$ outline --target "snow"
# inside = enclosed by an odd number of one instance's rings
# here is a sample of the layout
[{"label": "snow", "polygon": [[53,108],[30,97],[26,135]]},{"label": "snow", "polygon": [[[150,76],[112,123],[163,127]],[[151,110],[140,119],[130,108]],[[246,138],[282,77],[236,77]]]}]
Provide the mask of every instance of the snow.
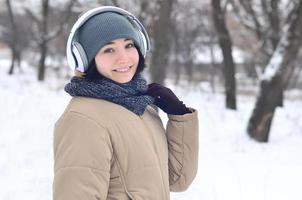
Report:
[{"label": "snow", "polygon": [[[196,49],[194,53],[196,56],[196,63],[213,63],[211,62],[218,63],[223,62],[223,56],[219,46],[215,45],[214,45],[212,50],[213,56],[211,56],[211,49],[209,48],[204,48]],[[244,61],[244,52],[234,47],[233,48],[232,55],[235,63],[243,63]],[[215,60],[212,60],[213,59]]]},{"label": "snow", "polygon": [[[209,92],[201,84],[179,87],[168,83],[175,92],[186,104],[198,109],[199,115],[200,139],[199,168],[197,176],[188,190],[182,193],[171,193],[171,200],[198,200],[202,199],[211,200],[302,200],[302,192],[300,188],[302,184],[302,108],[302,100],[286,100],[284,108],[277,109],[270,136],[270,142],[266,144],[258,143],[250,139],[246,133],[246,125],[254,104],[255,98],[246,96],[238,96],[238,111],[231,111],[224,108],[224,96],[218,93],[214,94]],[[23,199],[28,200],[52,200],[53,157],[52,146],[52,132],[54,123],[64,109],[70,98],[62,89],[62,80],[57,84],[52,80],[47,80],[44,84],[35,80],[36,72],[29,67],[23,67],[23,73],[19,73],[13,76],[6,76],[9,62],[1,60],[0,65],[0,120],[1,124],[0,129],[0,199],[11,200]],[[161,112],[162,120],[167,121],[165,114]]]},{"label": "snow", "polygon": [[289,38],[291,35],[289,31],[290,26],[289,22],[282,27],[284,34],[281,39],[268,64],[265,69],[264,73],[261,76],[261,80],[264,81],[269,81],[283,68],[282,63],[284,59],[286,52],[286,48],[288,47],[289,43]]},{"label": "snow", "polygon": [[278,48],[274,53],[269,63],[266,67],[264,72],[262,76],[261,74],[261,80],[265,80],[269,81],[270,80],[275,76],[282,66],[281,67],[282,62],[282,58],[283,56],[282,52],[278,51],[280,50]]}]

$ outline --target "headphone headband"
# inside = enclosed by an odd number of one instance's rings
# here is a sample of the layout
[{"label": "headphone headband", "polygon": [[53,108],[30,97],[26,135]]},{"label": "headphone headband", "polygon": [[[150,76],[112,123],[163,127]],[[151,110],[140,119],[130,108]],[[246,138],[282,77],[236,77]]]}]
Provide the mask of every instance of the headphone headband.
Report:
[{"label": "headphone headband", "polygon": [[[69,35],[67,42],[66,51],[67,61],[70,67],[74,70],[76,69],[82,72],[86,72],[84,71],[88,68],[88,64],[86,61],[87,59],[81,55],[86,53],[82,53],[81,47],[79,50],[78,46],[80,45],[79,43],[74,41],[75,40],[75,36],[79,28],[87,21],[92,17],[98,14],[106,12],[115,12],[124,16],[137,28],[140,35],[143,39],[143,42],[144,48],[142,53],[144,57],[146,54],[150,49],[150,40],[147,32],[141,22],[132,14],[124,9],[112,6],[101,6],[103,7],[98,7],[87,11],[81,15],[80,16],[75,23],[72,28]],[[76,45],[73,44],[78,44]]]}]

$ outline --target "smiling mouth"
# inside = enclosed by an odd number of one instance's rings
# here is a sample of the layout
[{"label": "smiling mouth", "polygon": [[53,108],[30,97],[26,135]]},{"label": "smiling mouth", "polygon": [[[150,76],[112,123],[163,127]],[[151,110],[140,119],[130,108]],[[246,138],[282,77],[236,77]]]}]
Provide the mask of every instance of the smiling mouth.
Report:
[{"label": "smiling mouth", "polygon": [[128,72],[132,67],[133,66],[129,66],[127,67],[123,67],[112,70],[116,72],[123,73]]}]

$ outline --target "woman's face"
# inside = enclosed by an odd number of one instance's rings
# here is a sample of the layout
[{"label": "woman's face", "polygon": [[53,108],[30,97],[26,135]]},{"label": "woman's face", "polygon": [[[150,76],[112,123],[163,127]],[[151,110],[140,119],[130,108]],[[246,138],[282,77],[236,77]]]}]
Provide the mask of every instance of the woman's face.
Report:
[{"label": "woman's face", "polygon": [[132,40],[123,38],[124,39],[117,39],[110,42],[100,49],[95,57],[95,61],[98,72],[107,78],[119,83],[125,83],[130,81],[133,77],[137,69],[139,60],[139,55],[137,50]]}]

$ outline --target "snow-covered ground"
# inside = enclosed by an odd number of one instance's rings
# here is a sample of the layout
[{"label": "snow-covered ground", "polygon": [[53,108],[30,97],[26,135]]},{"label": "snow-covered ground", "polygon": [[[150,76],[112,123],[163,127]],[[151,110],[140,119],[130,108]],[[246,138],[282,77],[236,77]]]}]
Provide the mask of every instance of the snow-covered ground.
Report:
[{"label": "snow-covered ground", "polygon": [[[172,200],[302,200],[302,192],[301,188],[302,182],[302,100],[286,100],[284,108],[277,110],[270,136],[270,142],[266,144],[260,144],[250,139],[246,133],[246,126],[256,97],[238,96],[238,111],[231,111],[224,108],[224,97],[220,94],[215,94],[205,91],[202,85],[191,86],[183,88],[170,85],[180,98],[188,105],[199,110],[200,140],[199,170],[196,178],[188,190],[182,193],[172,193]],[[35,78],[36,72],[29,68],[24,67],[23,72],[10,77],[5,74],[10,63],[2,60],[0,64],[0,186],[0,199],[7,200],[52,200],[53,157],[52,146],[52,132],[54,123],[65,107],[70,97],[62,89],[61,84],[48,80],[44,83],[39,83]],[[167,120],[165,115],[161,113],[163,120]]]}]

